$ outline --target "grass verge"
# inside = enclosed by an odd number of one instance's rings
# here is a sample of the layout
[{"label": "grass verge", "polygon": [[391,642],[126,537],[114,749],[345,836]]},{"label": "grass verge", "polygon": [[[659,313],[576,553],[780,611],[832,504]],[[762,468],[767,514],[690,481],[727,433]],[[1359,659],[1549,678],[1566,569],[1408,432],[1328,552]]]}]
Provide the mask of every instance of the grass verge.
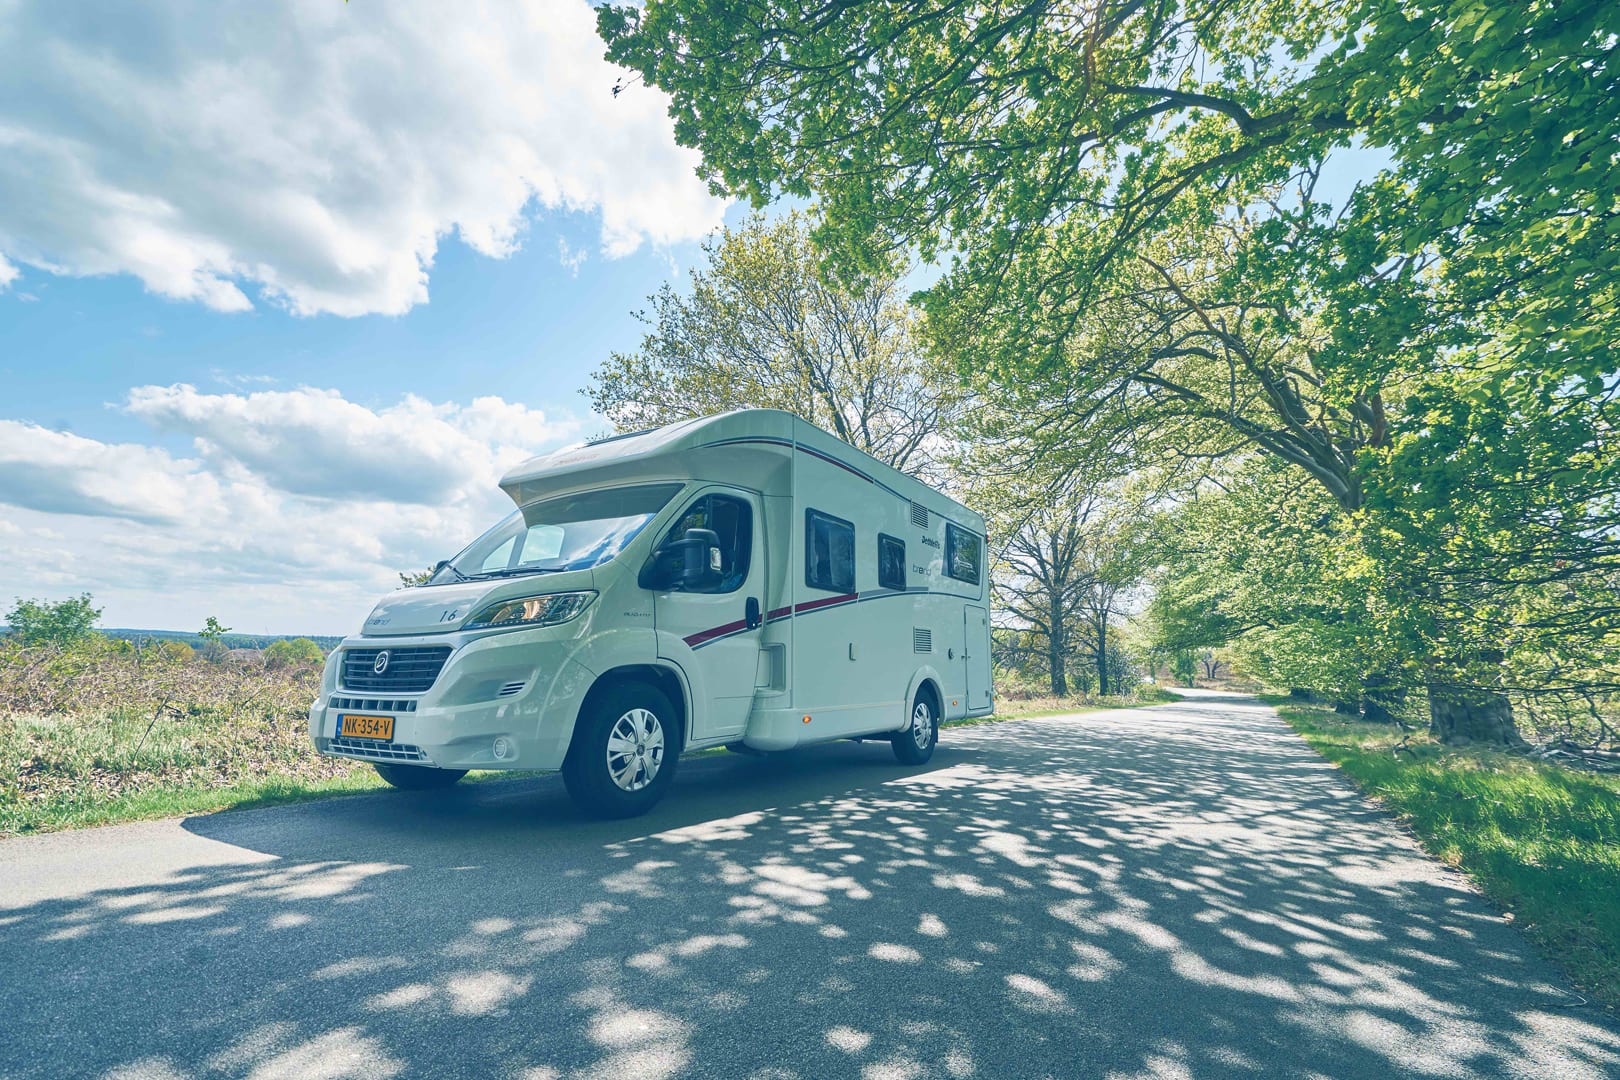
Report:
[{"label": "grass verge", "polygon": [[1468,874],[1542,948],[1565,966],[1578,986],[1613,1009],[1620,1007],[1620,777],[1590,773],[1492,751],[1450,749],[1417,734],[1398,755],[1393,751],[1402,734],[1392,727],[1347,720],[1328,711],[1271,700],[1285,720],[1317,750],[1405,822],[1428,852]]},{"label": "grass verge", "polygon": [[[269,708],[232,714],[199,708],[146,714],[94,711],[48,714],[0,711],[0,837],[231,809],[252,808],[374,790],[385,786],[369,765],[318,756],[310,745],[302,717]],[[1130,699],[1040,698],[1001,702],[995,716],[952,722],[948,726],[1130,707],[1174,698],[1155,688],[1146,688]],[[510,778],[517,773],[473,773],[467,780]]]},{"label": "grass verge", "polygon": [[386,786],[371,768],[360,766],[337,776],[306,777],[281,775],[253,778],[221,786],[194,783],[129,790],[105,796],[95,792],[71,792],[0,809],[0,835],[43,832],[236,809],[251,809],[373,790]]},{"label": "grass verge", "polygon": [[1101,697],[1082,695],[1060,698],[1049,695],[1015,699],[1001,698],[996,702],[994,714],[988,716],[947,722],[941,726],[950,727],[1009,720],[1058,716],[1112,709],[1136,708],[1180,700],[1178,696],[1157,686],[1144,686],[1131,695],[1119,697]]}]

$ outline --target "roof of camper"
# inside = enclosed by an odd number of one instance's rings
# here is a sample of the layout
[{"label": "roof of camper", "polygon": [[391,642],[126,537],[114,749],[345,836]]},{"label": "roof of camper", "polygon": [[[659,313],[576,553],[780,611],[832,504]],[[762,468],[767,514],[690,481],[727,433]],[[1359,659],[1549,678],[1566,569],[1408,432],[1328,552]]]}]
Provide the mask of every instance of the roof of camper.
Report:
[{"label": "roof of camper", "polygon": [[531,459],[506,472],[499,485],[517,500],[519,487],[531,488],[536,481],[557,481],[560,487],[585,477],[578,475],[612,467],[613,473],[639,462],[733,442],[759,440],[799,446],[834,459],[899,496],[925,504],[937,502],[964,510],[969,509],[916,479],[885,464],[793,414],[776,409],[747,409],[676,422],[662,427],[583,443]]}]

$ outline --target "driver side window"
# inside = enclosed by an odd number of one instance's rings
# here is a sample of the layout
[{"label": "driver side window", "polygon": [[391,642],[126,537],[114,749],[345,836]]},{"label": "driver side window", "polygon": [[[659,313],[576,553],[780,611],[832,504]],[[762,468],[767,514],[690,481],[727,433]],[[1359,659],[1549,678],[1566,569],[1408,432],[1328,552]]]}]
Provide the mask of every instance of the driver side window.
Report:
[{"label": "driver side window", "polygon": [[702,586],[691,587],[675,586],[678,591],[715,594],[732,592],[741,587],[747,578],[752,548],[751,507],[745,500],[725,495],[711,494],[700,497],[678,519],[663,539],[664,544],[682,540],[690,529],[712,529],[719,538],[720,565]]}]

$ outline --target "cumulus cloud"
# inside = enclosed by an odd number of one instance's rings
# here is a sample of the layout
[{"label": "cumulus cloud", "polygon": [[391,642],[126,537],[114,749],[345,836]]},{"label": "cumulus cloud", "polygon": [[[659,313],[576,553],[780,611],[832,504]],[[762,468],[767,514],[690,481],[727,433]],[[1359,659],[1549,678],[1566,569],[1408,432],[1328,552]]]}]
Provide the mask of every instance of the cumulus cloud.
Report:
[{"label": "cumulus cloud", "polygon": [[4,256],[0,254],[0,291],[4,291],[8,287],[18,278],[20,271],[12,264],[7,261]]},{"label": "cumulus cloud", "polygon": [[481,254],[502,258],[521,245],[530,207],[597,214],[602,252],[609,257],[700,237],[719,223],[723,207],[695,176],[696,154],[675,145],[664,96],[643,86],[612,97],[616,71],[605,62],[586,0],[535,0],[513,4],[339,4],[329,0],[111,5],[13,0],[0,23],[0,288],[22,263],[58,274],[134,274],[153,292],[231,312],[251,308],[255,293],[300,314],[400,313],[427,299],[429,274],[440,242],[451,233]]},{"label": "cumulus cloud", "polygon": [[215,495],[214,479],[200,472],[196,463],[176,461],[162,451],[133,444],[109,444],[21,422],[0,419],[0,502],[44,512],[123,518],[139,522],[170,522],[182,519],[199,501]]},{"label": "cumulus cloud", "polygon": [[192,435],[200,456],[215,463],[237,465],[279,490],[300,495],[435,504],[451,498],[471,480],[492,484],[501,468],[523,458],[526,446],[553,443],[578,431],[577,422],[553,423],[541,412],[494,397],[477,398],[470,406],[436,405],[413,395],[377,412],[343,398],[337,391],[306,388],[238,394],[206,394],[187,384],[138,387],[130,392],[126,409],[160,428]]},{"label": "cumulus cloud", "polygon": [[210,395],[180,384],[135,388],[124,408],[164,431],[191,436],[194,453],[178,453],[145,444],[105,442],[13,420],[0,420],[0,515],[8,558],[0,561],[0,596],[62,595],[87,589],[109,603],[113,624],[200,625],[204,614],[250,614],[261,621],[239,627],[256,632],[338,632],[356,626],[378,594],[397,584],[396,572],[425,566],[456,551],[511,508],[495,481],[513,462],[573,439],[580,425],[501,398],[485,397],[466,405],[435,403],[412,397],[374,409],[318,389]]}]

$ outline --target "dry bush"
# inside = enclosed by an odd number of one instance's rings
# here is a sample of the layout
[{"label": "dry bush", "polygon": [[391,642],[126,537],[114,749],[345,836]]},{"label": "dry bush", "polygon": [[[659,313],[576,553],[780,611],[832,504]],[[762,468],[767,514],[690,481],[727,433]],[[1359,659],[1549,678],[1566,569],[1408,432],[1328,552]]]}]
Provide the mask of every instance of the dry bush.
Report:
[{"label": "dry bush", "polygon": [[304,714],[318,691],[320,670],[312,666],[269,668],[261,662],[227,655],[218,662],[203,662],[172,648],[172,643],[137,645],[96,636],[70,647],[28,647],[0,641],[0,711],[48,715],[92,713],[124,717],[176,712],[189,716],[212,716],[224,719],[263,719]]},{"label": "dry bush", "polygon": [[98,637],[68,648],[25,647],[0,641],[0,832],[36,827],[39,822],[93,817],[94,809],[124,795],[182,788],[220,788],[277,778],[299,781],[324,780],[354,772],[354,763],[317,756],[308,740],[305,717],[319,686],[320,670],[312,666],[267,668],[261,660],[227,657],[217,664],[160,646],[136,647]]}]

